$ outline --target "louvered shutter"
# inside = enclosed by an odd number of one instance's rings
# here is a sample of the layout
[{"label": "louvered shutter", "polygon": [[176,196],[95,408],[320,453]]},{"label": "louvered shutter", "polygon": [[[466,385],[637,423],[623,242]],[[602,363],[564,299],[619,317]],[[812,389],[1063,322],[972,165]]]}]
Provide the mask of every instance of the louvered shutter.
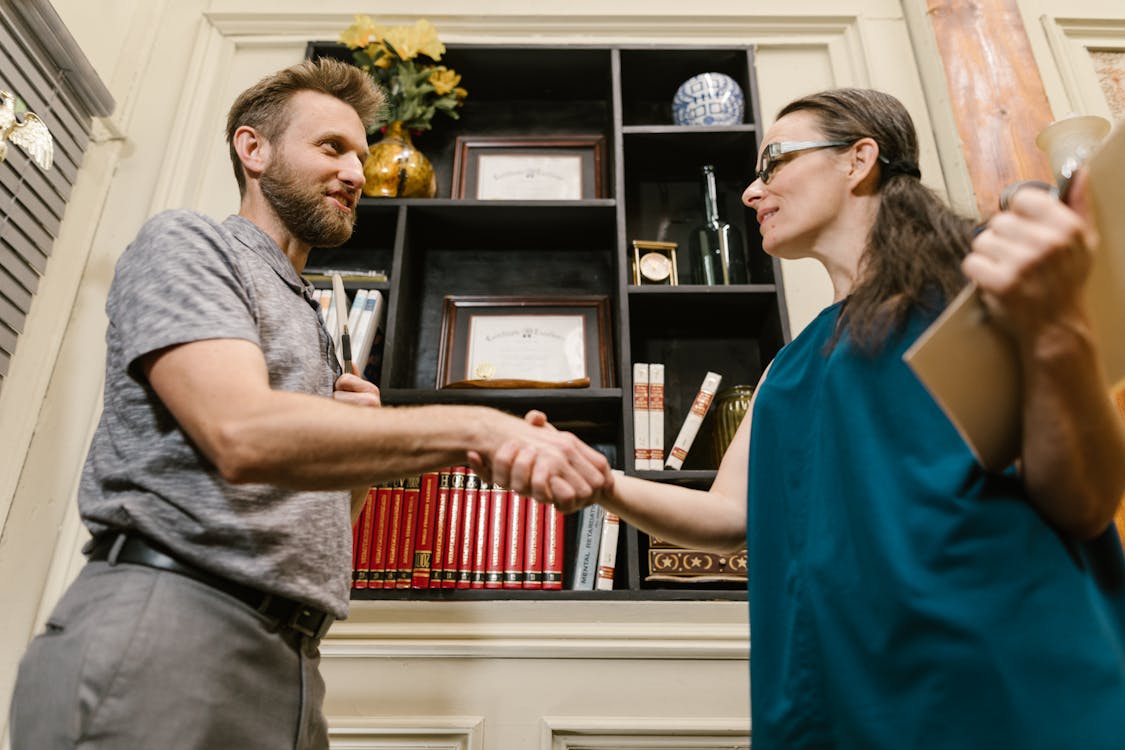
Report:
[{"label": "louvered shutter", "polygon": [[47,125],[54,138],[54,164],[46,173],[33,164],[19,147],[9,144],[7,159],[0,166],[0,388],[6,376],[33,297],[47,268],[47,261],[60,226],[66,204],[90,137],[92,115],[109,115],[113,102],[50,6],[44,0],[0,3],[0,88],[22,99]]}]

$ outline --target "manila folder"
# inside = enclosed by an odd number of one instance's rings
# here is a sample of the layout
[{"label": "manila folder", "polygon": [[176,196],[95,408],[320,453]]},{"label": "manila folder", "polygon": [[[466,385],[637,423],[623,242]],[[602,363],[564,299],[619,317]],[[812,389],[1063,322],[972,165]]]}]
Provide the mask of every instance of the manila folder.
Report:
[{"label": "manila folder", "polygon": [[[983,466],[998,472],[1019,456],[1021,433],[1021,370],[1014,342],[990,320],[974,284],[966,287],[903,357],[941,406]],[[1125,127],[1118,127],[1088,161],[1087,191],[1100,241],[1086,287],[1086,299],[1104,369],[1114,392],[1125,386],[1125,235]]]}]

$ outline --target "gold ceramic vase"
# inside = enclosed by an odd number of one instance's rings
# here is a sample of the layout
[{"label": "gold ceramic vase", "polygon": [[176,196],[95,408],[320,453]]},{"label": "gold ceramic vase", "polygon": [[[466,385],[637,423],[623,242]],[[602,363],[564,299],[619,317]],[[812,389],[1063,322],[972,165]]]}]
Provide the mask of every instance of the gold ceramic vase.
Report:
[{"label": "gold ceramic vase", "polygon": [[409,133],[400,121],[393,121],[388,125],[383,139],[369,147],[369,155],[364,165],[365,183],[363,190],[365,195],[373,197],[433,197],[436,193],[436,179],[432,164],[425,155],[414,147]]}]

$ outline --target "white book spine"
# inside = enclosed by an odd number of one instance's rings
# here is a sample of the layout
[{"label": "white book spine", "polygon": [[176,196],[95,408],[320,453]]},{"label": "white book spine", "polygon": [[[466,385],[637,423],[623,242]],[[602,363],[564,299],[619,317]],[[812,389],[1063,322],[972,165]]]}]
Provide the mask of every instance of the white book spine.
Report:
[{"label": "white book spine", "polygon": [[681,468],[689,450],[696,436],[703,419],[710,406],[716,391],[721,381],[721,375],[709,371],[705,377],[702,384],[682,425],[665,464],[667,468],[677,470]]},{"label": "white book spine", "polygon": [[664,386],[665,376],[663,364],[655,363],[649,363],[649,387],[648,391],[649,407],[649,454],[648,466],[649,470],[662,470],[664,466]]},{"label": "white book spine", "polygon": [[353,349],[356,342],[356,335],[359,323],[359,319],[365,305],[368,294],[367,290],[358,290],[355,294],[352,304],[349,311],[348,324],[349,335],[352,341]]},{"label": "white book spine", "polygon": [[645,363],[633,363],[633,408],[634,430],[634,466],[636,470],[647,470],[649,466],[650,413],[649,408],[649,365]]},{"label": "white book spine", "polygon": [[364,311],[360,318],[360,333],[355,339],[354,351],[355,360],[362,374],[373,346],[376,335],[382,324],[384,306],[384,298],[382,292],[378,290],[370,290],[365,305]]},{"label": "white book spine", "polygon": [[593,590],[596,580],[602,521],[606,511],[600,506],[591,504],[581,511],[576,542],[575,566],[572,586],[573,590]]},{"label": "white book spine", "polygon": [[620,521],[619,516],[607,511],[604,515],[602,523],[598,557],[597,573],[595,590],[612,590],[613,586]]}]

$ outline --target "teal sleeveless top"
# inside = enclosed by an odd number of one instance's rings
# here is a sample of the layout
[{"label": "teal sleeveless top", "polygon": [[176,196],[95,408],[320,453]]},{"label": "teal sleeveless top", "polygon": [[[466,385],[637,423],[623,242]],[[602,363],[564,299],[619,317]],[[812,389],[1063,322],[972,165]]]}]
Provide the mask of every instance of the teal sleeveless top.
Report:
[{"label": "teal sleeveless top", "polygon": [[754,750],[838,749],[857,750],[952,748],[958,750],[1125,749],[1125,564],[1114,527],[1093,542],[1081,545],[1062,537],[1035,512],[1016,473],[988,474],[978,465],[957,432],[901,358],[933,316],[916,312],[876,356],[862,354],[845,335],[828,351],[842,303],[824,311],[775,358],[754,406],[748,481],[748,523],[752,728]]}]

